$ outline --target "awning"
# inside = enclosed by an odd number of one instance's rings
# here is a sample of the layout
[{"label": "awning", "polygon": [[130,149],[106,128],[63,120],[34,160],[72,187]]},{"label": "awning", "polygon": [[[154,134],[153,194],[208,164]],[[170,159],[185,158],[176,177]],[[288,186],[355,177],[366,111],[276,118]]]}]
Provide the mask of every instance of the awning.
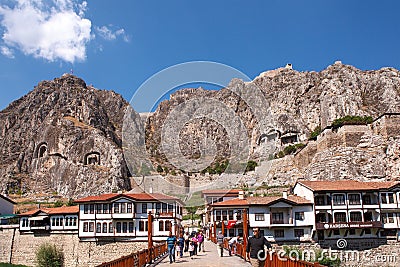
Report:
[{"label": "awning", "polygon": [[46,219],[44,218],[48,218],[48,216],[36,216],[28,218],[29,221],[40,221]]}]

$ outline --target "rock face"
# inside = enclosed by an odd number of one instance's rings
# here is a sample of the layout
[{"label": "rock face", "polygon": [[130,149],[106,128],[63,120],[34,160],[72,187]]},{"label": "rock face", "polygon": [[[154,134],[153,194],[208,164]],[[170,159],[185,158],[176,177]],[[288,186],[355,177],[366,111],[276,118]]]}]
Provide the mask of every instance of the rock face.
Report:
[{"label": "rock face", "polygon": [[[175,168],[164,151],[162,132],[169,115],[195,99],[211,98],[216,100],[223,106],[233,111],[245,127],[248,141],[250,159],[264,161],[286,146],[300,142],[307,144],[310,133],[318,126],[323,129],[331,124],[335,119],[349,115],[377,117],[385,113],[398,113],[400,109],[400,72],[392,67],[373,71],[363,71],[351,66],[337,62],[320,72],[299,72],[286,67],[262,73],[251,82],[247,83],[235,78],[227,88],[217,91],[207,91],[200,88],[180,90],[172,95],[170,99],[162,102],[154,114],[150,117],[146,128],[147,148],[154,162],[170,168]],[[276,160],[265,178],[278,183],[288,183],[297,178],[324,179],[350,179],[381,178],[396,179],[393,175],[385,176],[389,173],[387,166],[398,166],[389,160],[389,152],[398,148],[396,139],[400,133],[395,131],[390,137],[384,138],[368,127],[354,136],[352,142],[346,144],[346,139],[340,140],[341,145],[322,148],[310,143],[305,149],[309,154],[303,153],[303,158],[288,156],[283,159]],[[213,141],[216,150],[214,162],[222,158],[231,157],[232,143],[223,125],[228,125],[232,128],[239,128],[239,124],[233,120],[226,123],[225,118],[209,121],[203,118],[187,117],[187,114],[195,114],[198,107],[187,108],[183,117],[188,118],[185,127],[172,129],[181,145],[182,156],[192,160],[200,157],[204,138]],[[273,147],[264,147],[267,140],[272,141]],[[385,166],[377,165],[385,158]],[[353,164],[342,164],[353,160]],[[357,164],[363,168],[354,168]],[[361,156],[358,160],[355,155]],[[374,140],[369,143],[365,141]],[[388,147],[388,152],[384,148]],[[365,154],[366,149],[369,153]]]},{"label": "rock face", "polygon": [[[373,71],[363,71],[351,66],[337,62],[320,72],[299,72],[289,68],[282,68],[262,73],[251,82],[233,79],[228,87],[218,91],[200,89],[183,89],[172,94],[170,100],[163,101],[154,113],[142,118],[133,110],[127,115],[137,125],[142,120],[146,120],[146,127],[137,132],[123,131],[133,138],[131,147],[122,144],[122,132],[125,113],[128,103],[119,95],[111,91],[102,91],[86,85],[84,81],[72,75],[67,74],[53,80],[40,82],[33,91],[0,112],[0,192],[17,192],[58,194],[69,197],[80,197],[130,188],[130,174],[128,164],[134,175],[142,175],[138,170],[143,169],[143,160],[135,156],[136,144],[144,146],[150,156],[155,171],[159,165],[173,173],[198,172],[209,165],[226,159],[240,167],[250,159],[269,164],[260,167],[254,176],[273,184],[292,184],[297,178],[320,179],[399,179],[400,129],[400,72],[392,67]],[[377,118],[384,113],[389,114],[379,118],[369,125],[345,127],[335,130],[327,128],[333,120],[347,115],[370,116]],[[306,145],[299,153],[271,161],[271,156],[285,147],[300,142]],[[316,141],[308,141],[309,134],[318,126],[325,130]],[[122,147],[135,151],[132,155],[123,154]],[[214,178],[206,176],[204,183],[209,183]],[[202,174],[195,177],[201,180]]]},{"label": "rock face", "polygon": [[16,192],[20,190],[27,193],[44,193],[57,194],[68,197],[78,197],[108,192],[123,189],[130,189],[128,174],[121,147],[121,134],[124,112],[128,104],[121,96],[111,91],[98,90],[86,85],[84,81],[72,75],[65,74],[61,77],[50,81],[42,81],[27,95],[12,103],[4,110],[0,112],[0,140],[1,144],[0,153],[0,188],[2,192]]}]

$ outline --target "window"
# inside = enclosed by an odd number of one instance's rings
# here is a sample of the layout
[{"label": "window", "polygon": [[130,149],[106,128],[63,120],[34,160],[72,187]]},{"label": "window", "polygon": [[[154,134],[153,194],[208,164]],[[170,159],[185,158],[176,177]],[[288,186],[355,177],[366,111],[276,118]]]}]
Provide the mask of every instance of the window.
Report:
[{"label": "window", "polygon": [[94,214],[94,204],[90,204],[89,207],[90,214]]},{"label": "window", "polygon": [[168,212],[173,212],[173,205],[172,204],[168,204]]},{"label": "window", "polygon": [[156,212],[160,212],[161,207],[161,203],[156,203]]},{"label": "window", "polygon": [[384,204],[393,204],[394,202],[394,194],[392,193],[381,193],[381,203]]},{"label": "window", "polygon": [[241,211],[237,211],[236,216],[236,220],[241,220],[242,218],[242,212]]},{"label": "window", "polygon": [[127,203],[127,213],[132,213],[132,203]]},{"label": "window", "polygon": [[55,226],[55,218],[52,218],[51,222],[51,226]]},{"label": "window", "polygon": [[120,207],[121,213],[126,213],[126,203],[120,203]]},{"label": "window", "polygon": [[109,224],[109,233],[113,233],[114,229],[113,231],[113,224],[111,221]]},{"label": "window", "polygon": [[142,203],[142,213],[146,213],[147,215],[147,203]]},{"label": "window", "polygon": [[103,204],[103,213],[106,214],[108,213],[109,209],[108,204]]},{"label": "window", "polygon": [[355,235],[356,234],[356,230],[354,229],[350,229],[349,231],[349,235]]},{"label": "window", "polygon": [[88,232],[88,222],[84,222],[83,225],[83,232]]},{"label": "window", "polygon": [[100,214],[101,212],[102,214],[102,204],[96,204],[96,213]]},{"label": "window", "polygon": [[394,220],[393,213],[382,213],[382,222],[385,223],[394,223]]},{"label": "window", "polygon": [[84,214],[88,214],[88,204],[84,204]]},{"label": "window", "polygon": [[121,233],[121,222],[117,222],[116,225],[116,231],[117,233]]},{"label": "window", "polygon": [[283,238],[284,236],[284,230],[282,229],[276,229],[278,230],[274,230],[274,234],[275,238]]},{"label": "window", "polygon": [[218,210],[216,212],[216,221],[220,221],[221,219],[221,212],[222,211]]},{"label": "window", "polygon": [[364,215],[364,221],[367,222],[373,221],[373,217],[372,212],[365,212]]},{"label": "window", "polygon": [[283,212],[278,212],[280,213],[272,213],[272,223],[275,224],[281,224],[285,223],[283,221]]},{"label": "window", "polygon": [[372,204],[371,197],[370,195],[363,195],[363,204],[366,205],[370,205]]},{"label": "window", "polygon": [[64,222],[63,218],[60,218],[60,226],[63,226],[63,220]]},{"label": "window", "polygon": [[139,231],[145,231],[145,222],[143,221],[139,221]]},{"label": "window", "polygon": [[101,224],[99,221],[96,225],[96,233],[101,233]]},{"label": "window", "polygon": [[133,233],[134,231],[134,223],[133,222],[129,222],[128,229],[129,233]]},{"label": "window", "polygon": [[167,211],[167,204],[166,203],[162,203],[162,213],[166,213]]},{"label": "window", "polygon": [[353,222],[362,222],[362,216],[361,212],[350,212],[350,221]]},{"label": "window", "polygon": [[340,222],[347,222],[346,213],[344,212],[337,212],[334,214],[335,222],[335,223]]},{"label": "window", "polygon": [[159,222],[159,231],[164,231],[164,222],[165,221],[161,220]]},{"label": "window", "polygon": [[333,195],[333,205],[345,205],[345,195],[343,194],[337,194]]},{"label": "window", "polygon": [[94,232],[94,222],[89,222],[89,232]]},{"label": "window", "polygon": [[295,220],[302,220],[300,221],[304,220],[305,216],[304,218],[304,212],[295,212]]},{"label": "window", "polygon": [[318,205],[326,205],[325,200],[325,196],[321,195],[317,195],[316,197],[315,195],[315,204]]},{"label": "window", "polygon": [[361,204],[360,195],[358,194],[350,194],[348,195],[349,199],[349,204],[352,205],[357,205]]},{"label": "window", "polygon": [[169,221],[165,221],[165,231],[171,231],[172,226],[171,228],[171,222]]},{"label": "window", "polygon": [[224,210],[222,212],[222,220],[225,220],[223,221],[227,220],[227,212],[228,211]]},{"label": "window", "polygon": [[365,228],[367,229],[364,229],[365,234],[371,234],[371,229],[369,228]]},{"label": "window", "polygon": [[255,216],[255,221],[264,221],[265,220],[264,215],[264,213],[256,213]]},{"label": "window", "polygon": [[114,203],[113,205],[114,209],[114,213],[119,213],[119,203]]},{"label": "window", "polygon": [[303,237],[304,235],[304,229],[294,229],[294,236],[297,237]]},{"label": "window", "polygon": [[127,230],[128,226],[127,228],[128,223],[127,222],[123,222],[122,225],[122,231],[123,233],[127,233]]},{"label": "window", "polygon": [[77,219],[75,216],[73,219],[73,226],[77,226]]},{"label": "window", "polygon": [[229,237],[234,237],[235,235],[235,229],[229,229]]},{"label": "window", "polygon": [[228,220],[233,220],[233,210],[228,210]]},{"label": "window", "polygon": [[108,231],[108,227],[106,222],[103,223],[103,228],[102,232],[105,233],[109,232]]}]

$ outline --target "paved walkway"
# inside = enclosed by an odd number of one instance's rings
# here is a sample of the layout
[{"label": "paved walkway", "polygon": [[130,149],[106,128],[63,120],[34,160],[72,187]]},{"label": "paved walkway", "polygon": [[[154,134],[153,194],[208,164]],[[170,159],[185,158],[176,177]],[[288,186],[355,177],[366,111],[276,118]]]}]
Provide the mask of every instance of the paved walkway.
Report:
[{"label": "paved walkway", "polygon": [[246,262],[241,258],[237,256],[229,256],[228,250],[224,250],[223,258],[219,256],[216,244],[206,240],[205,243],[205,252],[200,252],[191,259],[188,252],[184,252],[183,258],[176,257],[176,262],[171,264],[169,262],[169,258],[168,256],[160,262],[157,266],[163,266],[196,267],[196,266],[201,267],[245,267],[252,266],[247,262]]}]

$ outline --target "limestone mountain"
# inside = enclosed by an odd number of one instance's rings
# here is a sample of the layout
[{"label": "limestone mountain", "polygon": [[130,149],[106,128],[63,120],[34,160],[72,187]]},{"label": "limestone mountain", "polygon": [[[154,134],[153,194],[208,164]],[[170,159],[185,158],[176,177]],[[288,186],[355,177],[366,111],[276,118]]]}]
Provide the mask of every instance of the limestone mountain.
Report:
[{"label": "limestone mountain", "polygon": [[[228,118],[212,119],[189,116],[195,114],[197,107],[188,103],[194,99],[215,99],[222,105],[232,110],[246,128],[249,147],[249,158],[261,161],[265,161],[288,145],[298,143],[307,144],[311,132],[318,127],[323,129],[331,125],[334,120],[349,115],[377,117],[385,113],[394,114],[400,112],[400,71],[389,67],[378,70],[364,71],[340,62],[334,64],[319,72],[300,72],[287,67],[264,72],[249,83],[234,79],[227,88],[217,91],[210,91],[199,88],[181,90],[174,93],[169,100],[163,101],[153,115],[149,117],[146,129],[147,140],[146,144],[154,162],[171,168],[168,157],[163,151],[162,136],[163,127],[168,119],[169,114],[177,110],[185,110],[184,117],[190,118],[176,135],[181,143],[182,155],[192,159],[200,158],[204,139],[212,140],[216,150],[214,162],[231,156],[232,143],[223,125],[228,125],[232,128],[239,128],[239,124],[233,120],[225,122]],[[293,160],[293,156],[280,160],[276,160],[266,178],[277,183],[287,183],[297,178],[330,179],[350,178],[361,179],[366,178],[366,171],[359,171],[354,165],[363,163],[365,169],[377,167],[378,159],[387,158],[384,151],[390,138],[400,135],[395,133],[382,141],[379,148],[370,149],[375,151],[369,155],[360,150],[354,155],[364,155],[359,161],[354,159],[348,149],[343,153],[343,145],[337,145],[342,148],[340,161],[334,163],[331,156],[335,154],[335,147],[319,148],[318,153],[310,152],[306,160]],[[275,144],[273,149],[266,148],[265,144],[267,140]],[[321,171],[329,165],[332,171]],[[370,130],[365,130],[366,135],[372,136]],[[353,164],[344,165],[345,159]],[[398,166],[387,161],[388,166]],[[342,173],[336,168],[342,165]],[[379,177],[385,177],[384,170]],[[365,144],[365,139],[358,142]],[[375,155],[379,149],[380,156]],[[389,179],[396,179],[391,175]],[[309,146],[307,151],[312,151]],[[186,109],[181,107],[186,105]]]},{"label": "limestone mountain", "polygon": [[57,194],[69,197],[83,196],[108,192],[124,189],[130,189],[128,174],[121,147],[121,133],[124,113],[128,103],[119,95],[112,91],[99,90],[87,85],[83,80],[65,73],[62,77],[49,81],[42,81],[29,93],[20,99],[10,104],[7,108],[0,112],[0,192],[16,192],[20,191],[30,194],[38,193]]}]

